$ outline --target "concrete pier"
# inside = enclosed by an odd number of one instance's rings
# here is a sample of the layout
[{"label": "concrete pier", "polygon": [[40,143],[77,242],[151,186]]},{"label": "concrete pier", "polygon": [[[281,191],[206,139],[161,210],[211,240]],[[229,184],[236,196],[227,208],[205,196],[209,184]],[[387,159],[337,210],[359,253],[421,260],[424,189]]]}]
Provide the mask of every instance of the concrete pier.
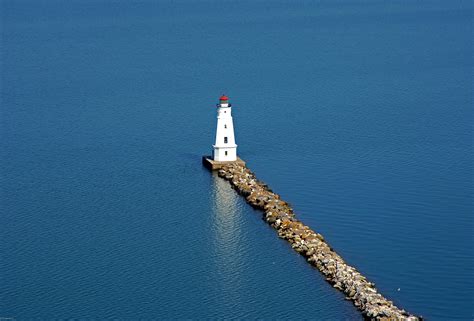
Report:
[{"label": "concrete pier", "polygon": [[228,181],[237,192],[246,198],[247,202],[254,207],[263,211],[263,219],[277,231],[279,237],[288,241],[294,250],[306,258],[307,262],[319,270],[333,287],[344,293],[347,299],[352,301],[354,305],[358,308],[366,319],[373,320],[421,320],[421,317],[414,316],[404,310],[397,307],[389,300],[380,294],[373,283],[369,282],[364,276],[353,267],[349,265],[334,251],[321,234],[317,233],[297,219],[293,209],[265,184],[257,179],[254,173],[247,168],[242,160],[216,164],[207,157],[203,157],[203,163],[212,170],[218,169],[218,175]]},{"label": "concrete pier", "polygon": [[216,161],[212,159],[212,156],[202,156],[202,161],[205,166],[211,170],[218,170],[227,165],[235,164],[237,165],[244,166],[245,168],[246,163],[241,159],[237,156],[237,160],[235,161]]}]

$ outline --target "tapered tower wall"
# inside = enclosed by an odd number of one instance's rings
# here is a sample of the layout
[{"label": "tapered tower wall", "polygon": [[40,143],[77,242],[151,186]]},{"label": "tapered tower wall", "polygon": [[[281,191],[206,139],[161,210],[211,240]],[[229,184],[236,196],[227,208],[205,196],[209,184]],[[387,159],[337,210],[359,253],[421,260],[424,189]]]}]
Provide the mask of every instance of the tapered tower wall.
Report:
[{"label": "tapered tower wall", "polygon": [[234,128],[233,123],[232,112],[232,108],[226,96],[221,96],[219,105],[217,103],[217,124],[215,142],[213,146],[213,160],[218,161],[237,161],[237,146],[235,142]]}]

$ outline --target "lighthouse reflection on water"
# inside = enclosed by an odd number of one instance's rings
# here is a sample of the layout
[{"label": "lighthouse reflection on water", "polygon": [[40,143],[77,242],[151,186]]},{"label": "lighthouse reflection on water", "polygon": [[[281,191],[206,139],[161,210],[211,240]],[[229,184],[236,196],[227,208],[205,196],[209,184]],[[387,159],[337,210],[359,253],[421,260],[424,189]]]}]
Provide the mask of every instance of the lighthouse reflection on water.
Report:
[{"label": "lighthouse reflection on water", "polygon": [[[244,237],[242,228],[243,220],[242,204],[239,199],[239,195],[234,191],[226,181],[218,177],[217,172],[212,172],[211,178],[212,182],[212,216],[211,220],[213,235],[212,245],[213,259],[215,265],[218,272],[216,276],[220,279],[218,283],[226,293],[232,293],[235,287],[242,285],[241,282],[245,282],[241,277],[241,273],[246,263],[245,256],[246,256],[245,249],[240,246],[241,242]],[[240,298],[231,298],[238,301]]]}]

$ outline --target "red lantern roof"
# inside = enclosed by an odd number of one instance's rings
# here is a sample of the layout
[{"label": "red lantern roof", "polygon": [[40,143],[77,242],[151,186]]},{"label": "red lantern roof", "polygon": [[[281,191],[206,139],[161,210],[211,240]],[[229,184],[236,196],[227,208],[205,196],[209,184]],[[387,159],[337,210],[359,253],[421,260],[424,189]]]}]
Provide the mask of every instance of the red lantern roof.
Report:
[{"label": "red lantern roof", "polygon": [[229,98],[225,95],[223,94],[220,98],[221,101],[225,100],[229,100]]}]

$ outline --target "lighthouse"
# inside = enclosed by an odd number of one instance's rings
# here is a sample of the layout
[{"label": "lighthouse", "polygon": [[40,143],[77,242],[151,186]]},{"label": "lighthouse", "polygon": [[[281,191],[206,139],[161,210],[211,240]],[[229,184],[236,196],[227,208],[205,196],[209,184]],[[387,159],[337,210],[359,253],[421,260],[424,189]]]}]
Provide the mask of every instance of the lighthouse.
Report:
[{"label": "lighthouse", "polygon": [[217,105],[217,127],[216,132],[215,143],[213,146],[213,160],[218,162],[233,161],[237,161],[237,146],[235,142],[235,138],[233,124],[233,120],[231,112],[232,110],[231,104],[229,103],[229,99],[226,95],[222,95],[219,99],[219,103]]},{"label": "lighthouse", "polygon": [[231,104],[229,103],[229,99],[226,95],[222,95],[219,99],[219,103],[216,105],[217,109],[217,124],[215,142],[213,145],[213,151],[212,156],[203,156],[202,159],[204,165],[212,170],[217,170],[230,163],[234,163],[245,167],[245,162],[237,156],[237,146],[235,142]]}]

